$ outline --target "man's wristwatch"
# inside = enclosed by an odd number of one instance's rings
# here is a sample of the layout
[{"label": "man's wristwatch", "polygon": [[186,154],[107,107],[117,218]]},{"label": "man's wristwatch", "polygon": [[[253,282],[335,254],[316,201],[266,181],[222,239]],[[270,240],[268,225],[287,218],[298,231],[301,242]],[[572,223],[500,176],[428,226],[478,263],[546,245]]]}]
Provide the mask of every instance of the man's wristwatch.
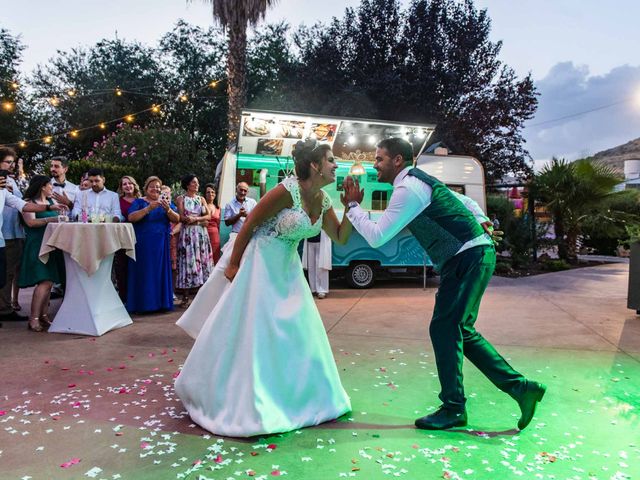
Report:
[{"label": "man's wristwatch", "polygon": [[351,209],[355,207],[359,206],[359,202],[355,201],[351,201],[347,203],[350,210]]}]

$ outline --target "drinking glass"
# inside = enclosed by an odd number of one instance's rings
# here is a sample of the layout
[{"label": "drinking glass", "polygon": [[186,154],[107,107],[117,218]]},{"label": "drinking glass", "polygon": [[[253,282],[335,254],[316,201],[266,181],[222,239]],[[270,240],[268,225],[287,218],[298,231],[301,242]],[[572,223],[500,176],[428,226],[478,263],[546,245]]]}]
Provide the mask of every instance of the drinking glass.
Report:
[{"label": "drinking glass", "polygon": [[68,213],[68,209],[67,208],[63,206],[58,212],[58,223],[65,223],[69,221]]}]

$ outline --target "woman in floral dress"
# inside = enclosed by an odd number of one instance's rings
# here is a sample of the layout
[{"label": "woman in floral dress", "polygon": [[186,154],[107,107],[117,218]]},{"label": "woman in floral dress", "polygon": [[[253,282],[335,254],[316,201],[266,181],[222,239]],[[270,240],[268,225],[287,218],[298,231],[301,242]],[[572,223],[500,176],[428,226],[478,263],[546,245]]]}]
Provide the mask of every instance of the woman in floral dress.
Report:
[{"label": "woman in floral dress", "polygon": [[181,180],[181,186],[185,190],[185,194],[177,198],[176,202],[182,225],[178,242],[178,263],[176,288],[182,291],[182,307],[188,307],[191,297],[207,280],[213,268],[213,258],[210,240],[206,228],[210,217],[210,213],[206,205],[206,201],[198,194],[199,182],[195,174],[187,174]]}]

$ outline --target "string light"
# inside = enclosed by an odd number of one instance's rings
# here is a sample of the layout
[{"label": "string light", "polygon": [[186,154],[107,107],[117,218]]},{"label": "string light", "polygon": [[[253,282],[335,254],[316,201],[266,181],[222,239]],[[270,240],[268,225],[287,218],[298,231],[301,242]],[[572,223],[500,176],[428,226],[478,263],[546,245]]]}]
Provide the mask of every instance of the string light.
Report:
[{"label": "string light", "polygon": [[10,83],[11,88],[15,90],[17,90],[19,88],[19,84],[16,82],[14,81]]},{"label": "string light", "polygon": [[[54,139],[66,135],[72,138],[78,138],[80,132],[94,128],[98,128],[101,130],[107,130],[107,125],[123,121],[129,123],[133,123],[138,115],[147,112],[158,113],[162,113],[162,106],[172,102],[170,100],[166,102],[158,104],[152,104],[149,108],[111,120],[86,127],[52,135],[47,135],[39,139],[24,140],[11,144],[0,144],[0,146],[9,146],[16,145],[22,148],[26,148],[31,142],[41,142],[48,145],[52,143]],[[191,98],[201,98],[193,94],[196,94],[209,87],[214,88],[221,81],[215,80],[193,91],[181,93],[177,98],[167,94],[166,97],[171,99],[186,102]],[[125,91],[118,87],[114,90],[108,90],[104,89],[94,91],[99,94],[114,91],[117,96],[122,96]],[[54,107],[59,106],[61,101],[59,97],[55,95],[47,99],[48,103]],[[69,88],[65,93],[70,97],[81,98],[88,95],[79,96],[75,88]],[[3,109],[9,111],[15,109],[15,104],[9,101],[5,101],[1,104]],[[20,86],[15,82],[4,81],[10,84],[12,88],[17,88]],[[205,96],[204,98],[211,98]]]}]

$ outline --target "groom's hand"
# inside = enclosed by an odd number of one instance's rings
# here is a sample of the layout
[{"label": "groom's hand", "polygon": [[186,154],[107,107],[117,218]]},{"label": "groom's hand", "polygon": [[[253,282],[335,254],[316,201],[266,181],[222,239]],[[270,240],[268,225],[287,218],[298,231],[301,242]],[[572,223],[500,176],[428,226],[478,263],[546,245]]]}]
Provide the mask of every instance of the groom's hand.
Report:
[{"label": "groom's hand", "polygon": [[498,244],[503,240],[503,236],[504,232],[499,230],[494,230],[493,224],[490,220],[481,224],[486,233],[490,236],[494,244]]},{"label": "groom's hand", "polygon": [[351,176],[347,176],[344,181],[343,184],[344,193],[340,196],[341,201],[346,208],[349,202],[355,201],[361,203],[363,199],[364,195],[364,190],[360,190],[359,182],[356,178],[355,182]]}]

